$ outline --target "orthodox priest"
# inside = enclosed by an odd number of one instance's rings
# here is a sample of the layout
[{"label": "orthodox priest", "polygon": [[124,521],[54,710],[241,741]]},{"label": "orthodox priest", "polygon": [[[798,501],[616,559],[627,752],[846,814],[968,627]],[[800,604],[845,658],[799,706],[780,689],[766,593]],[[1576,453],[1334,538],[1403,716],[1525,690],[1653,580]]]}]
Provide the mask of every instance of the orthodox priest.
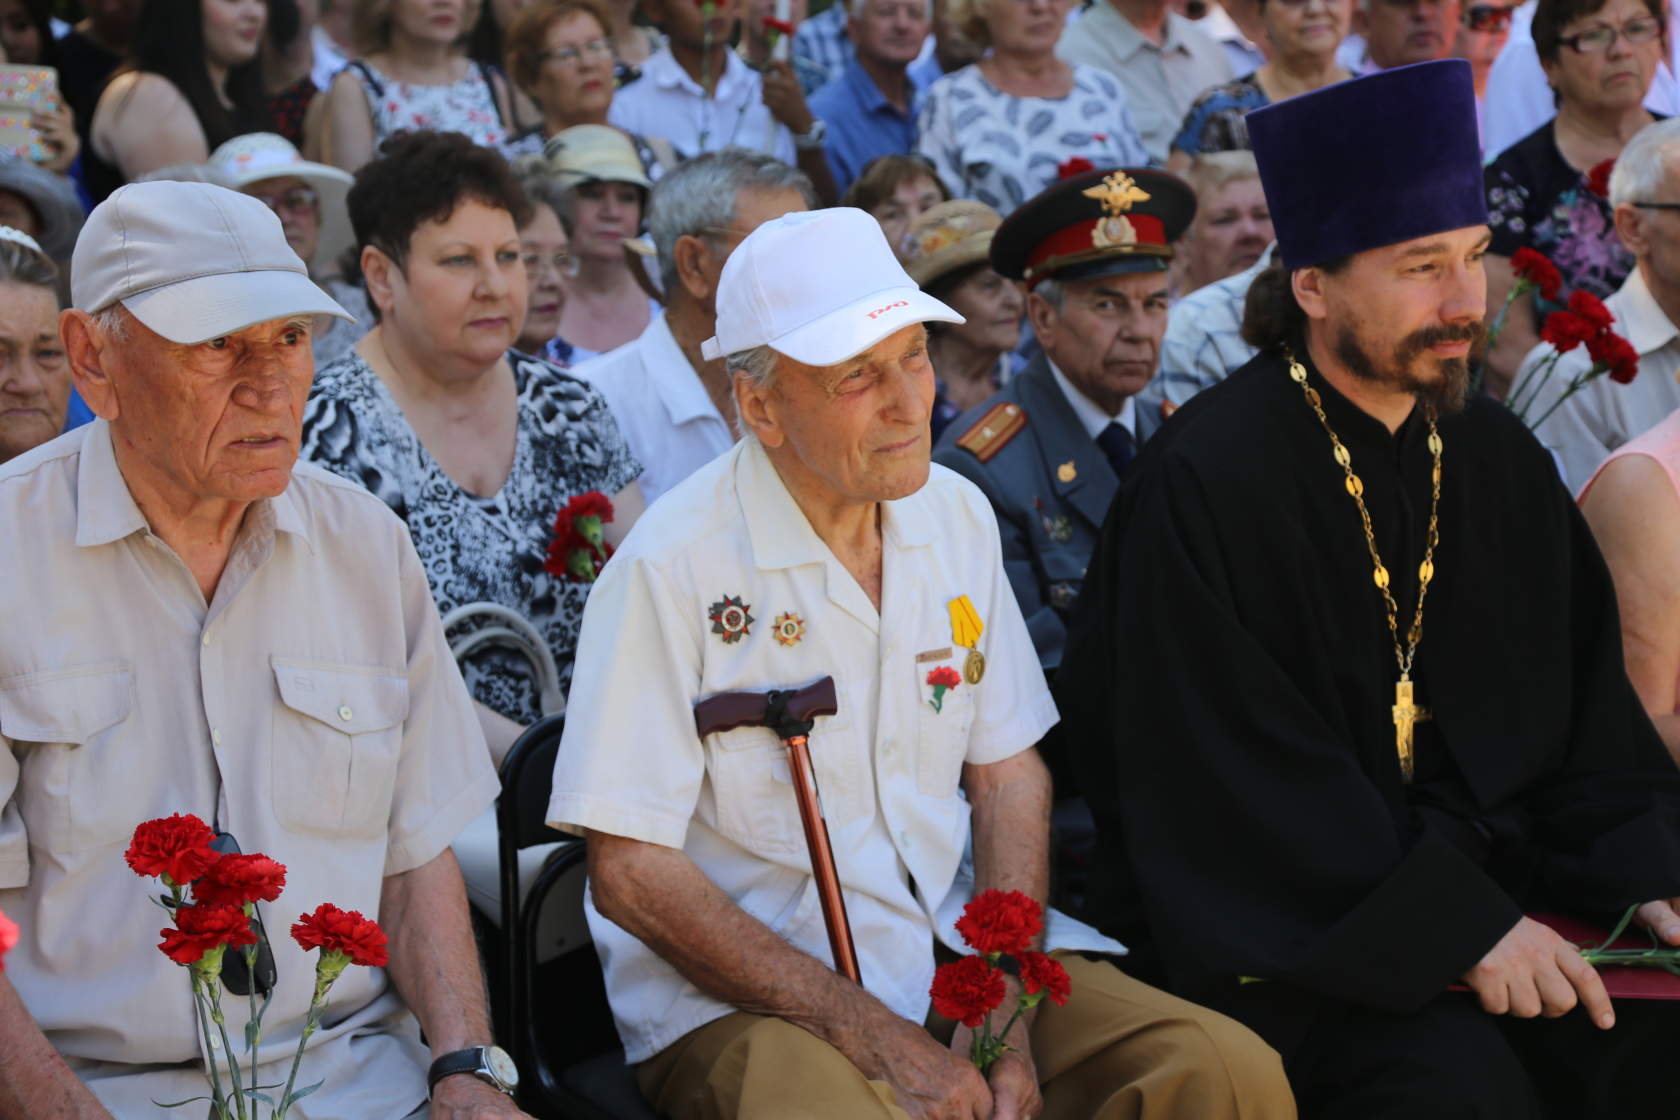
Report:
[{"label": "orthodox priest", "polygon": [[1131,969],[1247,1022],[1282,1053],[1304,1117],[1482,1117],[1680,1115],[1671,1065],[1637,1058],[1641,1043],[1673,1044],[1647,1023],[1665,1005],[1612,1000],[1572,943],[1524,913],[1559,912],[1610,922],[1632,905],[1657,938],[1680,945],[1680,776],[1625,678],[1613,592],[1604,565],[1548,454],[1499,402],[1465,395],[1485,308],[1486,219],[1470,66],[1445,60],[1391,70],[1284,101],[1247,117],[1278,239],[1279,264],[1254,283],[1243,326],[1259,356],[1178,411],[1143,451],[1116,498],[1091,564],[1057,685],[1079,779],[1097,817],[1101,847],[1089,916],[1134,947]]}]

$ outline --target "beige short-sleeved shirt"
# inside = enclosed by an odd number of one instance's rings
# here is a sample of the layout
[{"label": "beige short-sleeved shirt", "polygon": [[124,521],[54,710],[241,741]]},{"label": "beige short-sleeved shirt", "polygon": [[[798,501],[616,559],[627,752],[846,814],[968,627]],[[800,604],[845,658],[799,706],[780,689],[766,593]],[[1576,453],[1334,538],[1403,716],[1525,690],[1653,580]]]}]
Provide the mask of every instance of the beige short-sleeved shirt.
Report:
[{"label": "beige short-sleeved shirt", "polygon": [[[288,866],[288,885],[278,902],[261,906],[277,960],[278,988],[266,1015],[261,1076],[282,1080],[311,996],[314,962],[287,935],[298,915],[326,901],[375,916],[383,878],[427,863],[494,798],[498,786],[471,705],[445,641],[406,528],[373,496],[312,466],[300,463],[282,496],[252,505],[211,604],[206,605],[188,568],[149,528],[120,474],[106,422],[96,421],[0,467],[0,884],[0,906],[24,931],[5,971],[43,1031],[118,1118],[155,1117],[155,1104],[205,1092],[188,975],[155,948],[167,919],[122,857],[137,822],[175,812],[192,812]],[[383,971],[351,967],[336,984],[325,1026],[312,1038],[299,1083],[328,1082],[292,1110],[299,1119],[403,1117],[424,1098],[425,1050]],[[236,1046],[244,1033],[245,1000],[225,1007]]]},{"label": "beige short-sleeved shirt", "polygon": [[[782,745],[766,728],[743,728],[698,739],[692,714],[695,701],[722,691],[801,687],[829,674],[836,681],[838,713],[818,720],[809,741],[865,986],[892,1009],[919,1023],[927,1015],[935,936],[960,947],[951,923],[973,888],[959,870],[969,833],[969,809],[959,790],[962,765],[996,763],[1036,744],[1057,715],[1002,564],[995,516],[976,487],[937,464],[920,492],[883,506],[883,592],[880,612],[810,526],[757,441],[748,439],[698,471],[645,513],[598,581],[588,602],[548,818],[557,828],[595,830],[683,850],[737,904],[800,949],[827,963],[831,956]],[[587,909],[628,1060],[643,1061],[695,1028],[734,1009],[702,993],[638,940],[598,914]],[[937,668],[963,673],[969,651],[953,633],[950,602],[966,595],[984,627],[975,645],[987,659],[983,679],[936,694],[926,679]],[[1094,931],[1057,917],[1048,936],[1058,947],[1124,951]]]}]

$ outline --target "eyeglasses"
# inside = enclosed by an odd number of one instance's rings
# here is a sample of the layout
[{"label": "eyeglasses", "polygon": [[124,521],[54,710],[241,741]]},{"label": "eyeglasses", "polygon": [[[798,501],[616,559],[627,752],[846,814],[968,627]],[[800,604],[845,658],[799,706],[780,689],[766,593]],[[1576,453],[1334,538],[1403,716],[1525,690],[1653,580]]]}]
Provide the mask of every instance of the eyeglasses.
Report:
[{"label": "eyeglasses", "polygon": [[568,67],[576,65],[586,56],[597,58],[611,58],[613,53],[611,44],[605,37],[587,41],[577,46],[566,46],[543,52],[538,56],[539,62],[552,61]]},{"label": "eyeglasses", "polygon": [[568,253],[562,252],[546,256],[536,253],[523,254],[522,261],[529,276],[533,280],[545,270],[551,271],[563,278],[572,278],[577,275],[578,267],[577,259]]},{"label": "eyeglasses", "polygon": [[1659,211],[1680,211],[1680,203],[1646,202],[1633,202],[1630,204],[1636,208]]},{"label": "eyeglasses", "polygon": [[1559,42],[1580,54],[1601,53],[1607,51],[1619,36],[1632,47],[1656,40],[1662,31],[1662,23],[1654,18],[1644,17],[1626,23],[1619,29],[1604,24],[1573,36],[1559,38]]},{"label": "eyeglasses", "polygon": [[316,212],[320,196],[314,189],[306,187],[297,187],[278,195],[256,194],[252,195],[277,214],[284,212],[295,214]]},{"label": "eyeglasses", "polygon": [[1501,5],[1472,5],[1465,9],[1462,22],[1466,29],[1479,32],[1498,32],[1506,30],[1511,24],[1513,16],[1513,8]]}]

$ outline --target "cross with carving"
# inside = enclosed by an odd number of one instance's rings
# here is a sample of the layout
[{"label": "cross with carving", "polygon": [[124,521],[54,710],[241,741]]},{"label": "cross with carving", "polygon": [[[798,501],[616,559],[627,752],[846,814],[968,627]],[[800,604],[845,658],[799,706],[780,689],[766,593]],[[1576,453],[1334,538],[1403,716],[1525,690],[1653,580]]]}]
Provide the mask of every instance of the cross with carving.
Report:
[{"label": "cross with carving", "polygon": [[1431,719],[1430,711],[1414,704],[1414,685],[1411,680],[1403,678],[1396,683],[1396,702],[1392,709],[1396,733],[1396,746],[1399,757],[1403,780],[1409,784],[1413,776],[1414,768],[1414,735],[1416,722]]}]

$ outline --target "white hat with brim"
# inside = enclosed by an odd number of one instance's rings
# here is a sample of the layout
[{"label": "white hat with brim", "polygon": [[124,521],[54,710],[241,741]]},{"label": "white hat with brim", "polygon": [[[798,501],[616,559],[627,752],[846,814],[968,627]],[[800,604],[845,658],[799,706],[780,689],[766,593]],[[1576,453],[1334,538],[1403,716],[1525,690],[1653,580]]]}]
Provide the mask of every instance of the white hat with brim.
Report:
[{"label": "white hat with brim", "polygon": [[353,176],[339,168],[306,160],[289,140],[275,133],[248,133],[226,141],[211,154],[208,163],[224,174],[233,189],[242,191],[252,184],[271,179],[297,177],[310,184],[320,196],[320,233],[315,259],[309,263],[316,272],[334,272],[341,254],[355,242],[348,211],[347,196],[354,181]]},{"label": "white hat with brim", "polygon": [[92,211],[82,230],[72,258],[72,294],[75,307],[91,313],[119,303],[146,327],[177,344],[196,344],[272,320],[319,314],[354,319],[314,283],[286,241],[279,219],[258,199],[207,183],[153,182],[122,186]]},{"label": "white hat with brim", "polygon": [[966,320],[944,303],[922,292],[895,257],[876,219],[859,209],[842,207],[790,213],[762,225],[743,240],[725,263],[718,286],[716,335],[702,343],[702,355],[709,360],[764,346],[806,365],[822,367],[843,363],[911,325],[931,321],[960,324]]}]

